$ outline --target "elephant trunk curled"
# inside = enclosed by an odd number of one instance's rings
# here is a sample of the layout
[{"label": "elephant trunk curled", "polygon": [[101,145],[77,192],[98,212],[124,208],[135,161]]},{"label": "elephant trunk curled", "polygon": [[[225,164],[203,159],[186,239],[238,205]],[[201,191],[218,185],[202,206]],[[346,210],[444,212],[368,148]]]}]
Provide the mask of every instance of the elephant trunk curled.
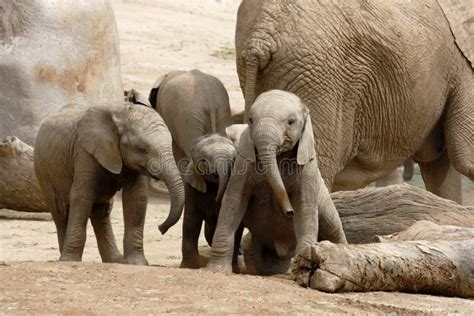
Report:
[{"label": "elephant trunk curled", "polygon": [[276,158],[277,152],[282,142],[282,137],[277,136],[282,133],[276,128],[271,125],[264,124],[256,126],[254,136],[255,144],[264,173],[276,199],[285,216],[291,216],[294,214],[294,210],[291,204],[278,167],[277,156]]},{"label": "elephant trunk curled", "polygon": [[168,216],[164,222],[159,225],[159,229],[162,234],[165,234],[169,228],[173,226],[180,218],[183,210],[185,197],[184,196],[184,186],[173,156],[172,156],[171,152],[159,162],[159,170],[150,166],[150,173],[155,176],[159,176],[165,183],[169,191],[171,204]]}]

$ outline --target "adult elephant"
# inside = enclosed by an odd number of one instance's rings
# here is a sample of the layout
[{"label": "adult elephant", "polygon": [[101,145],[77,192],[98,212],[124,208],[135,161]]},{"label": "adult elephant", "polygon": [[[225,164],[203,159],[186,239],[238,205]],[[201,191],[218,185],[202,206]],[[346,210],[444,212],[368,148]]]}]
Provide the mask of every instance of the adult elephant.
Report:
[{"label": "adult elephant", "polygon": [[[474,71],[456,44],[468,43],[463,51],[468,52],[470,43],[460,36],[456,42],[444,13],[439,4],[435,0],[419,1],[396,0],[368,2],[363,0],[315,1],[296,0],[292,1],[276,0],[264,1],[244,0],[239,7],[235,39],[238,74],[245,98],[246,114],[257,95],[267,90],[276,89],[291,91],[300,97],[310,109],[321,173],[331,191],[359,188],[389,174],[409,157],[418,162],[427,188],[440,196],[461,202],[461,178],[456,170],[474,180]],[[460,18],[452,23],[462,22]]]},{"label": "adult elephant", "polygon": [[0,140],[9,135],[14,135],[30,145],[34,144],[37,132],[42,121],[70,102],[83,99],[89,101],[121,101],[123,92],[120,70],[119,43],[114,14],[107,0],[92,0],[76,1],[72,0],[56,1],[30,0],[0,1]]}]

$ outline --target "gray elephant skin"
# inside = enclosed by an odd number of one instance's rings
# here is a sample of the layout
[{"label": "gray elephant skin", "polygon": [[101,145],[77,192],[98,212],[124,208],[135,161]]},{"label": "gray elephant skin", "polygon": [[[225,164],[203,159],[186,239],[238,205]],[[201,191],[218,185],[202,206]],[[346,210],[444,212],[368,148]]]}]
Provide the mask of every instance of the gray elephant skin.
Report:
[{"label": "gray elephant skin", "polygon": [[213,241],[211,256],[207,267],[214,270],[229,272],[231,268],[231,260],[235,233],[241,220],[249,230],[252,236],[252,245],[257,274],[287,273],[290,264],[290,260],[299,249],[323,239],[339,243],[347,243],[340,219],[319,171],[314,144],[313,131],[308,109],[295,94],[278,90],[272,90],[259,95],[248,114],[249,127],[241,136],[233,172],[224,196]]},{"label": "gray elephant skin", "polygon": [[[474,77],[470,62],[457,46],[463,43],[453,36],[448,21],[436,0],[414,1],[401,0],[385,1],[346,0],[326,1],[244,0],[239,7],[235,40],[238,75],[245,98],[246,113],[257,96],[266,90],[281,89],[296,93],[307,105],[311,114],[320,169],[325,181],[331,191],[357,189],[389,174],[411,156],[418,163],[427,189],[439,196],[462,202],[461,177],[459,172],[474,180]],[[473,22],[472,17],[464,20],[468,28]],[[461,12],[474,12],[469,6]],[[460,24],[454,18],[449,23]]]},{"label": "gray elephant skin", "polygon": [[[198,241],[203,220],[205,224],[205,238],[211,246],[217,220],[221,200],[226,188],[235,156],[235,148],[230,140],[224,136],[225,128],[232,124],[231,111],[227,91],[218,78],[195,69],[188,71],[173,71],[159,78],[150,93],[149,99],[151,104],[162,116],[170,131],[173,138],[173,153],[184,180],[186,201],[183,222],[182,257],[181,267],[190,268],[198,268],[206,265],[206,259],[198,254]],[[236,235],[236,249],[234,253],[234,270],[237,270],[237,258],[238,246],[243,228],[241,227]]]},{"label": "gray elephant skin", "polygon": [[14,135],[30,145],[34,145],[36,135],[42,121],[47,117],[73,101],[85,100],[92,101],[121,101],[123,92],[120,70],[119,43],[115,20],[112,9],[107,0],[61,1],[27,0],[0,0],[0,140],[9,135]]},{"label": "gray elephant skin", "polygon": [[[164,180],[170,192],[171,208],[167,218],[159,227],[163,234],[180,219],[184,204],[184,187],[172,154],[171,136],[159,113],[148,107],[122,102],[95,104],[70,104],[45,120],[38,133],[34,154],[34,166],[40,186],[55,223],[57,230],[61,261],[81,261],[86,237],[86,225],[90,217],[94,229],[101,257],[104,262],[121,262],[133,264],[147,264],[143,249],[143,231],[147,202],[147,176]],[[123,244],[124,252],[123,258],[116,245],[110,220],[114,194],[121,188],[125,228]]]}]

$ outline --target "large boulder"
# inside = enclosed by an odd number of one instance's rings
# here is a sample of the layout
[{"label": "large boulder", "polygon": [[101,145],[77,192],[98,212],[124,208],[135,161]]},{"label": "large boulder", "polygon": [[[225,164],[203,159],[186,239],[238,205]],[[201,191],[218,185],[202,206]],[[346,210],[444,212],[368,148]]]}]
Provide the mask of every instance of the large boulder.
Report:
[{"label": "large boulder", "polygon": [[69,0],[55,1],[33,0],[17,0],[13,1],[0,1],[0,140],[9,135],[14,135],[30,145],[34,144],[37,131],[43,119],[71,101],[83,98],[91,101],[110,100],[122,100],[123,92],[120,70],[119,43],[114,14],[107,0]]}]

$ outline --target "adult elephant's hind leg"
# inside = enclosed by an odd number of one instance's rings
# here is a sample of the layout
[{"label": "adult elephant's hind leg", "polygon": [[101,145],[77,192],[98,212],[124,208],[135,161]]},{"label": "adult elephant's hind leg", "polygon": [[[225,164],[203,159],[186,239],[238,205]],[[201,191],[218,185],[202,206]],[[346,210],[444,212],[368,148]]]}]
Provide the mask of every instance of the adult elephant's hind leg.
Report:
[{"label": "adult elephant's hind leg", "polygon": [[427,190],[443,198],[452,200],[458,203],[462,204],[462,182],[461,175],[455,170],[448,157],[448,153],[445,151],[442,155],[435,160],[430,162],[420,162],[419,165],[421,174]]},{"label": "adult elephant's hind leg", "polygon": [[95,204],[92,210],[91,217],[92,226],[93,226],[97,241],[99,252],[103,262],[114,263],[120,263],[123,259],[122,255],[118,249],[116,243],[111,223],[110,214],[113,204],[113,200],[105,203]]},{"label": "adult elephant's hind leg", "polygon": [[468,177],[474,182],[474,75],[472,69],[467,69],[465,76],[465,81],[461,83],[453,93],[446,107],[445,119],[443,123],[445,141],[448,150],[449,156],[456,170]]}]

